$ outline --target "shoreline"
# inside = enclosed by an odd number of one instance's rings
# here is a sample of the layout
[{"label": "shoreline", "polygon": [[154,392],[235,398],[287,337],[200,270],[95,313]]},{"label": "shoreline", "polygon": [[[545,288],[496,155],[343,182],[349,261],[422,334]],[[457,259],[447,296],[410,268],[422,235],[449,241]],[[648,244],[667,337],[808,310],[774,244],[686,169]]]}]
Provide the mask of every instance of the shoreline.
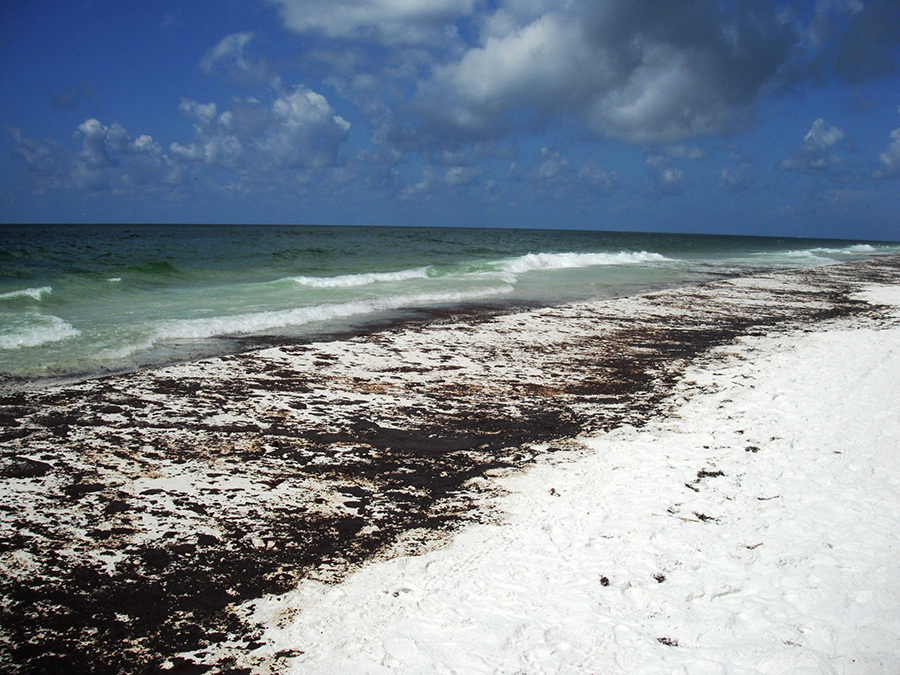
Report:
[{"label": "shoreline", "polygon": [[671,409],[671,395],[688,368],[711,351],[741,338],[799,330],[848,317],[871,323],[889,320],[886,311],[853,295],[869,283],[900,285],[900,255],[733,279],[642,295],[463,321],[403,327],[337,341],[284,346],[94,380],[41,392],[17,392],[0,397],[4,493],[0,501],[5,635],[0,660],[24,671],[37,666],[83,668],[87,658],[98,672],[152,672],[177,655],[226,643],[251,652],[261,633],[235,613],[236,606],[262,596],[285,593],[304,579],[334,582],[372,558],[426,549],[464,522],[491,521],[496,478],[575,445],[571,439],[642,425]]},{"label": "shoreline", "polygon": [[230,346],[217,348],[197,346],[193,354],[158,360],[152,360],[120,369],[105,369],[31,378],[9,374],[0,376],[0,397],[19,392],[38,392],[75,385],[91,381],[126,376],[145,371],[261,351],[271,347],[287,347],[362,339],[377,333],[422,329],[432,325],[463,323],[477,324],[500,316],[621,299],[730,279],[769,273],[769,268],[737,272],[721,272],[707,271],[703,282],[674,284],[648,283],[638,290],[634,288],[617,292],[607,292],[591,297],[550,302],[496,299],[492,301],[473,301],[437,307],[413,307],[401,308],[385,316],[356,320],[349,320],[345,326],[302,330],[295,334],[226,335],[215,337],[211,341]]},{"label": "shoreline", "polygon": [[895,551],[900,547],[900,471],[896,464],[900,424],[895,408],[900,392],[900,287],[873,287],[865,296],[893,306],[893,320],[875,325],[839,318],[823,328],[752,337],[718,348],[688,370],[673,392],[672,409],[639,428],[627,426],[579,439],[580,448],[540,459],[530,468],[498,479],[495,522],[468,526],[439,548],[416,557],[399,557],[368,564],[337,587],[306,579],[293,592],[248,603],[244,610],[265,628],[261,645],[238,663],[282,673],[358,673],[404,675],[426,672],[509,673],[765,673],[832,672],[853,675],[894,674],[900,667],[900,579]]}]

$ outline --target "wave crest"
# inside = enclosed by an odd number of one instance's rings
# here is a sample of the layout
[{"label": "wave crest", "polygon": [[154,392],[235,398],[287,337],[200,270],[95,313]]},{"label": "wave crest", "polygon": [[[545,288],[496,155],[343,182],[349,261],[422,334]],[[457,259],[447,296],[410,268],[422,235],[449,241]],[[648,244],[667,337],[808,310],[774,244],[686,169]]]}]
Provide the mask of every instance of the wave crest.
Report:
[{"label": "wave crest", "polygon": [[29,288],[0,294],[0,301],[5,300],[14,300],[29,297],[35,300],[40,301],[44,295],[49,295],[52,291],[52,287],[48,286],[36,288]]},{"label": "wave crest", "polygon": [[635,264],[653,262],[668,262],[672,260],[660,254],[645,251],[634,253],[624,252],[616,253],[545,253],[529,254],[506,261],[502,264],[503,271],[515,274],[531,271],[613,265]]},{"label": "wave crest", "polygon": [[2,318],[7,325],[0,334],[0,349],[11,350],[26,347],[33,347],[49,343],[57,342],[80,335],[80,331],[59,317],[48,315],[34,314],[30,313],[24,316],[6,315]]},{"label": "wave crest", "polygon": [[157,339],[204,339],[219,336],[257,333],[294,326],[301,326],[316,322],[364,315],[422,305],[459,303],[507,293],[513,290],[511,286],[504,285],[476,291],[409,294],[366,300],[357,300],[344,303],[330,303],[286,310],[249,313],[221,317],[164,322],[157,331]]},{"label": "wave crest", "polygon": [[292,277],[291,280],[302,285],[315,288],[351,288],[385,282],[397,282],[420,278],[425,278],[429,276],[427,267],[392,272],[366,273],[328,277],[316,277],[306,276]]}]

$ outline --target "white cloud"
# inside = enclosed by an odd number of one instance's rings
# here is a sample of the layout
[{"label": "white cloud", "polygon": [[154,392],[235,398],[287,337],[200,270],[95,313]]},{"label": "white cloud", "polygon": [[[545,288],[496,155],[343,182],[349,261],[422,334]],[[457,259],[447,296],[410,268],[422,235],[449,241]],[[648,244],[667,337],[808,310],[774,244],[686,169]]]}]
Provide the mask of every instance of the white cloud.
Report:
[{"label": "white cloud", "polygon": [[195,120],[194,130],[198,140],[187,145],[174,142],[170,145],[169,151],[181,161],[233,168],[241,166],[244,161],[245,152],[241,141],[233,131],[233,114],[229,112],[219,114],[215,103],[204,104],[184,99],[178,108],[182,113]]},{"label": "white cloud", "polygon": [[216,105],[186,100],[179,106],[182,112],[195,120],[196,140],[189,144],[171,143],[170,152],[181,160],[228,168],[243,168],[262,173],[286,169],[320,169],[336,165],[339,145],[346,139],[350,124],[337,115],[323,96],[301,86],[291,91],[283,92],[267,107],[254,98],[236,101],[233,109],[220,113]]},{"label": "white cloud", "polygon": [[340,143],[346,138],[351,125],[335,113],[324,97],[304,87],[300,88],[276,100],[272,108],[272,123],[257,144],[279,166],[288,168],[302,166],[320,168],[334,165]]},{"label": "white cloud", "polygon": [[723,169],[720,176],[720,188],[729,192],[735,192],[747,189],[753,182],[753,177],[750,171],[751,166],[748,162],[743,162],[733,170]]},{"label": "white cloud", "polygon": [[597,134],[643,144],[674,143],[689,138],[730,133],[745,128],[751,117],[751,105],[767,83],[776,79],[788,59],[793,42],[789,29],[778,21],[770,2],[738,3],[728,10],[706,0],[681,0],[661,4],[652,0],[608,0],[602,3],[573,0],[507,0],[483,21],[479,43],[465,51],[460,58],[437,68],[419,84],[418,103],[431,114],[445,134],[500,135],[509,132],[513,111],[524,106],[538,114],[538,119],[561,119],[577,123]]},{"label": "white cloud", "polygon": [[323,33],[331,37],[350,39],[371,39],[388,43],[421,43],[441,37],[446,27],[458,18],[472,13],[475,5],[475,0],[269,0],[280,7],[280,13],[286,27],[300,33],[314,31]]},{"label": "white cloud", "polygon": [[661,190],[666,193],[673,194],[680,194],[683,190],[685,181],[683,172],[679,169],[672,167],[667,167],[660,172],[659,177],[659,185]]},{"label": "white cloud", "polygon": [[515,162],[510,168],[509,177],[528,186],[530,194],[543,194],[558,198],[567,197],[609,195],[617,190],[621,183],[621,177],[617,172],[605,170],[595,162],[580,163],[563,156],[560,152],[543,146],[536,161],[531,167],[521,167]]},{"label": "white cloud", "polygon": [[666,155],[674,159],[697,160],[705,158],[706,154],[702,149],[683,145],[668,146],[664,151]]},{"label": "white cloud", "polygon": [[540,113],[547,115],[563,111],[574,103],[583,104],[586,94],[583,79],[586,73],[594,73],[595,78],[603,79],[602,62],[586,47],[576,24],[554,14],[547,14],[527,25],[501,36],[489,35],[482,46],[471,49],[456,63],[436,68],[431,79],[420,85],[419,98],[433,114],[452,126],[478,134],[507,128],[509,108],[523,104],[530,105]]},{"label": "white cloud", "polygon": [[476,167],[466,166],[452,166],[447,169],[445,175],[444,180],[447,184],[455,186],[468,186],[477,183],[480,173],[480,169]]},{"label": "white cloud", "polygon": [[174,141],[170,146],[170,152],[177,158],[183,161],[195,163],[202,163],[206,161],[207,155],[207,149],[203,146],[194,143],[184,146]]},{"label": "white cloud", "polygon": [[79,125],[76,132],[76,136],[83,135],[82,150],[80,155],[85,164],[98,168],[115,164],[108,154],[106,146],[106,135],[107,129],[97,120],[92,118]]},{"label": "white cloud", "polygon": [[682,194],[685,184],[685,177],[683,171],[673,166],[670,157],[662,155],[654,155],[646,158],[646,164],[651,167],[655,180],[656,189],[662,194],[678,195]]},{"label": "white cloud", "polygon": [[[874,173],[875,178],[900,178],[900,128],[891,131],[890,137],[892,141],[888,147],[879,157],[881,168]],[[900,112],[900,106],[897,111]]]},{"label": "white cloud", "polygon": [[85,191],[124,194],[174,187],[183,184],[186,173],[192,165],[215,167],[235,171],[244,190],[258,186],[307,180],[337,166],[339,147],[347,137],[350,125],[334,111],[324,97],[303,86],[290,89],[278,89],[269,106],[252,97],[234,101],[230,110],[221,111],[216,104],[183,100],[178,109],[194,122],[194,139],[187,143],[171,142],[167,152],[148,134],[132,137],[118,121],[107,126],[95,118],[85,120],[73,135],[82,142],[77,153],[32,142],[13,131],[17,145],[13,154],[25,163],[37,191],[69,187]]},{"label": "white cloud", "polygon": [[631,72],[625,82],[608,91],[601,92],[595,99],[588,113],[589,124],[597,133],[638,143],[672,143],[683,139],[730,133],[741,128],[746,124],[746,110],[729,106],[714,83],[704,77],[704,64],[697,62],[699,56],[662,44],[644,46],[641,64]]},{"label": "white cloud", "polygon": [[589,163],[588,165],[582,166],[578,174],[579,180],[585,183],[595,190],[603,194],[609,194],[615,191],[621,183],[621,175],[614,171],[606,171],[598,166]]},{"label": "white cloud", "polygon": [[827,127],[825,121],[820,118],[814,122],[812,127],[804,138],[804,146],[808,151],[813,152],[826,150],[844,139],[844,132],[836,126]]},{"label": "white cloud", "polygon": [[841,157],[832,151],[832,148],[845,138],[844,131],[835,126],[828,127],[826,122],[822,118],[818,118],[814,122],[809,132],[805,135],[801,148],[783,160],[778,165],[780,169],[809,174],[822,174],[831,172],[843,163]]},{"label": "white cloud", "polygon": [[414,185],[404,187],[399,193],[398,198],[403,201],[419,197],[423,197],[428,198],[431,193],[434,180],[434,175],[429,166],[422,169],[422,179]]},{"label": "white cloud", "polygon": [[16,143],[12,151],[12,156],[23,164],[26,171],[32,182],[32,187],[37,194],[43,194],[47,192],[64,186],[71,171],[71,162],[64,152],[52,141],[38,143],[23,136],[20,129],[15,128],[7,129]]},{"label": "white cloud", "polygon": [[267,64],[262,60],[251,60],[246,54],[245,46],[256,36],[253,32],[240,32],[228,35],[224,38],[202,58],[200,65],[201,69],[208,74],[222,73],[241,81],[264,81],[269,78]]},{"label": "white cloud", "polygon": [[162,148],[148,135],[144,134],[134,139],[122,125],[115,121],[108,127],[92,117],[79,126],[75,135],[82,137],[82,148],[65,180],[79,189],[91,191],[102,191],[109,190],[119,193],[133,192],[135,188],[179,184],[183,177],[183,172],[176,162],[162,152]]}]

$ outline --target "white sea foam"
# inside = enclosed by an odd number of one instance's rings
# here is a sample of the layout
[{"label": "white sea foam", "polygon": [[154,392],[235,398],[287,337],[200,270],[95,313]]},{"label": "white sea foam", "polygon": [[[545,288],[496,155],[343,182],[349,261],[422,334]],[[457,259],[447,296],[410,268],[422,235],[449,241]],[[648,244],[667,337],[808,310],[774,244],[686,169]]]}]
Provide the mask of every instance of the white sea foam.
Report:
[{"label": "white sea foam", "polygon": [[504,285],[476,291],[409,294],[374,299],[358,300],[342,303],[329,303],[286,310],[246,313],[228,316],[162,322],[157,331],[157,339],[202,339],[225,335],[248,334],[290,327],[304,326],[311,323],[378,313],[407,307],[465,302],[508,293],[514,289],[510,286]]},{"label": "white sea foam", "polygon": [[81,333],[67,322],[56,316],[31,313],[23,315],[3,314],[1,322],[4,326],[0,333],[0,349],[10,350],[25,347],[33,347],[49,343],[57,342],[77,336]]},{"label": "white sea foam", "polygon": [[[832,256],[852,256],[870,253],[875,253],[878,249],[868,244],[854,244],[843,248],[819,247],[808,249],[791,250],[776,254],[791,258],[804,258],[820,260],[824,260],[833,259]],[[765,252],[758,255],[770,255]]]},{"label": "white sea foam", "polygon": [[25,297],[31,297],[32,299],[39,300],[46,294],[50,294],[52,291],[52,287],[48,286],[36,288],[30,288],[4,293],[0,294],[0,300],[12,300]]},{"label": "white sea foam", "polygon": [[299,276],[290,278],[292,281],[305,286],[317,288],[347,288],[363,286],[381,282],[396,282],[428,277],[428,267],[417,268],[393,272],[367,273],[326,277]]},{"label": "white sea foam", "polygon": [[814,255],[820,254],[831,255],[852,255],[876,252],[875,248],[867,244],[857,244],[841,248],[821,247],[812,250],[811,253]]},{"label": "white sea foam", "polygon": [[634,264],[652,262],[667,262],[672,260],[656,253],[643,251],[638,253],[630,253],[626,252],[614,253],[545,253],[529,254],[506,261],[502,264],[502,269],[507,272],[517,274],[532,271],[587,267],[596,266]]}]

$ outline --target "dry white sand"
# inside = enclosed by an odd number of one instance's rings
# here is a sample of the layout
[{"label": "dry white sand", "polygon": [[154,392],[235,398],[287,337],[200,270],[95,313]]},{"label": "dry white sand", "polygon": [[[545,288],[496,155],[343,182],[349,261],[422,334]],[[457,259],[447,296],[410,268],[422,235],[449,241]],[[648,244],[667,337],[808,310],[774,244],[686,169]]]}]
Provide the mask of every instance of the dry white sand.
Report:
[{"label": "dry white sand", "polygon": [[[583,450],[554,455],[526,472],[503,480],[498,523],[466,526],[445,547],[417,556],[370,563],[338,586],[305,580],[295,592],[252,603],[256,619],[268,625],[264,645],[246,658],[263,671],[312,674],[531,673],[807,673],[866,674],[900,671],[900,326],[876,329],[840,319],[813,331],[743,339],[690,369],[675,394],[676,408],[640,429],[626,427],[581,440]],[[900,288],[871,286],[865,299],[892,305],[900,316]]]}]

